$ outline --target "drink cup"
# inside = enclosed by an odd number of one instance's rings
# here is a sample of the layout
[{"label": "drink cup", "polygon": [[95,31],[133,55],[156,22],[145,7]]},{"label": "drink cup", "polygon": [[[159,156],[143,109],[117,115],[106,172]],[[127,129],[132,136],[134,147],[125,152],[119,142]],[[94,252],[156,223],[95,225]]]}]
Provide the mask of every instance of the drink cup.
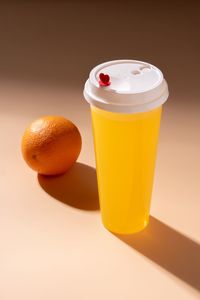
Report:
[{"label": "drink cup", "polygon": [[[151,64],[145,62],[133,60],[117,60],[104,63],[97,66],[90,72],[89,78],[86,82],[84,89],[84,97],[90,104],[92,120],[96,165],[99,196],[102,221],[105,227],[112,232],[122,234],[129,234],[137,232],[143,229],[147,226],[149,219],[150,206],[153,182],[156,154],[162,109],[163,103],[168,99],[168,87],[161,71],[156,67]],[[106,79],[105,83],[101,81],[102,74]]]}]

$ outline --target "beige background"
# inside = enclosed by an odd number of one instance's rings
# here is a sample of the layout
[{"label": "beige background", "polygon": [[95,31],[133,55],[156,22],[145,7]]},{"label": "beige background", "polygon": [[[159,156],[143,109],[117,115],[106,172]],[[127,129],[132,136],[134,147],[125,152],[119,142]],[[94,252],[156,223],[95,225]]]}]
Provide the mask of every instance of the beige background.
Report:
[{"label": "beige background", "polygon": [[[9,300],[100,299],[138,299],[169,299],[184,300],[199,299],[200,283],[200,183],[200,145],[199,132],[200,128],[199,77],[200,68],[199,59],[199,14],[198,1],[71,1],[1,1],[0,9],[0,178],[0,300]],[[170,86],[170,98],[165,107],[162,121],[151,213],[151,222],[146,230],[134,236],[118,237],[105,230],[101,224],[99,211],[95,167],[89,108],[82,96],[83,85],[90,69],[98,63],[115,58],[134,58],[151,62],[162,69]],[[39,177],[26,166],[20,155],[20,139],[25,127],[34,119],[45,114],[54,114],[63,115],[77,124],[81,132],[83,140],[83,148],[77,164],[65,176],[49,179]]]}]

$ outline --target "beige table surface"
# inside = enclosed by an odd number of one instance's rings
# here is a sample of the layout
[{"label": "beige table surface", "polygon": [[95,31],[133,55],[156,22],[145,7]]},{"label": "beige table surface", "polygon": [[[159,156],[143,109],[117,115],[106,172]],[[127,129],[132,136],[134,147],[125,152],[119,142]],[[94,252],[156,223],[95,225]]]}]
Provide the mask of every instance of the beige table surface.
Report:
[{"label": "beige table surface", "polygon": [[[149,53],[136,43],[136,48],[113,50],[113,58],[130,57],[147,60],[161,67],[165,73],[171,89],[171,98],[165,106],[162,120],[154,187],[152,198],[151,218],[149,227],[139,234],[125,237],[117,237],[103,228],[100,218],[89,107],[83,99],[82,90],[84,81],[90,68],[97,63],[112,58],[112,51],[108,49],[109,55],[101,44],[102,56],[95,45],[93,50],[85,44],[77,50],[82,44],[73,36],[70,45],[69,40],[70,29],[67,25],[72,24],[73,14],[94,13],[99,4],[93,6],[90,1],[83,4],[50,3],[47,11],[47,1],[37,4],[20,2],[1,5],[0,16],[2,42],[0,60],[0,300],[7,300],[75,300],[80,299],[93,300],[108,299],[123,300],[164,299],[186,300],[199,299],[200,295],[200,151],[200,108],[197,75],[200,69],[196,61],[199,47],[192,29],[197,27],[196,9],[190,10],[186,5],[184,11],[188,13],[189,20],[178,11],[178,5],[169,9],[166,13],[164,26],[159,28],[152,22],[150,27],[159,38],[163,30],[173,48],[163,53],[169,43],[163,38],[158,50],[149,43]],[[76,123],[81,132],[83,143],[81,154],[76,165],[65,176],[49,179],[40,177],[25,165],[20,152],[20,140],[25,127],[33,120],[40,116],[49,114],[63,115]],[[172,29],[167,29],[167,20],[172,10],[171,23],[175,25],[177,20],[187,25],[184,33],[180,25],[174,26],[174,35],[171,35]],[[87,43],[92,37],[94,32],[90,31],[88,18],[82,18]],[[127,9],[122,27],[117,26],[118,31],[129,28],[128,23],[129,9]],[[81,38],[81,25],[74,25],[72,29]],[[105,38],[109,47],[118,42],[116,36],[112,42]],[[150,39],[146,33],[146,28],[141,28],[143,36]],[[124,6],[119,5],[116,14],[120,14]],[[106,7],[111,14],[113,1]],[[106,14],[104,28],[110,24]],[[140,12],[138,19],[149,15]],[[189,50],[190,60],[186,62],[185,57]],[[103,42],[103,35],[98,30],[100,37]],[[143,40],[136,36],[136,42]],[[127,31],[124,43],[130,32]],[[71,22],[67,23],[67,18],[71,18]],[[185,34],[189,42],[185,43]],[[73,54],[73,46],[76,50]]]}]

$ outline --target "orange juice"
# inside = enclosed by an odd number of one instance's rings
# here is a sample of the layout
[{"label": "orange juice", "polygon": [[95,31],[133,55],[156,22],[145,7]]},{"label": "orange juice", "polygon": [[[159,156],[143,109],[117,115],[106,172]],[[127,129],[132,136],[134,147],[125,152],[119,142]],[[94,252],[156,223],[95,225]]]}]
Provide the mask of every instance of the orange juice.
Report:
[{"label": "orange juice", "polygon": [[84,97],[89,102],[91,109],[98,185],[101,213],[103,223],[106,228],[114,233],[129,234],[137,232],[143,229],[148,224],[154,173],[156,153],[162,108],[169,95],[167,83],[163,76],[162,72],[154,65],[139,60],[117,60],[103,63],[93,68],[85,84],[84,91]]},{"label": "orange juice", "polygon": [[158,136],[160,124],[160,120],[162,108],[160,107],[148,112],[132,114],[122,114],[105,111],[92,106],[91,107],[95,150],[100,204],[102,216],[102,220],[105,227],[111,231],[125,234],[136,232],[144,228],[148,224],[150,203],[151,197]]}]

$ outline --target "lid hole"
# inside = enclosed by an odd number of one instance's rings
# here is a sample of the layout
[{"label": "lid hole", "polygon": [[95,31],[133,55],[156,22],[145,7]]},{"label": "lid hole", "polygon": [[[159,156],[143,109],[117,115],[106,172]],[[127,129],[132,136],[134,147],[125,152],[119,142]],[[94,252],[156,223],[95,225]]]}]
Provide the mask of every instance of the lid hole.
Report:
[{"label": "lid hole", "polygon": [[141,71],[136,70],[132,71],[132,73],[133,75],[137,75],[141,73],[139,72]]}]

